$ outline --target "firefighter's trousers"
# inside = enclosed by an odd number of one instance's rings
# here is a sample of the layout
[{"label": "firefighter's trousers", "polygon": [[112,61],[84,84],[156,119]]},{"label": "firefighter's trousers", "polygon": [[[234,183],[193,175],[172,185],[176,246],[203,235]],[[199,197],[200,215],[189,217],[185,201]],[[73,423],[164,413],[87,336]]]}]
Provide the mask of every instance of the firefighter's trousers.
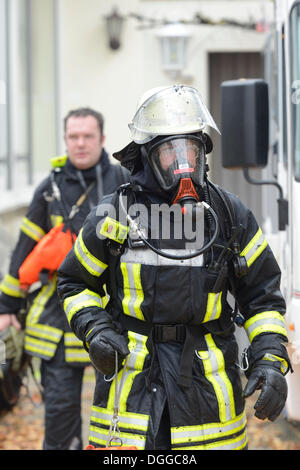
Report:
[{"label": "firefighter's trousers", "polygon": [[43,447],[44,450],[66,450],[71,449],[78,450],[82,448],[81,424],[81,395],[84,367],[71,367],[65,362],[63,341],[58,346],[55,356],[49,361],[42,361],[41,368],[41,374],[42,384],[44,388],[45,412],[45,433]]}]

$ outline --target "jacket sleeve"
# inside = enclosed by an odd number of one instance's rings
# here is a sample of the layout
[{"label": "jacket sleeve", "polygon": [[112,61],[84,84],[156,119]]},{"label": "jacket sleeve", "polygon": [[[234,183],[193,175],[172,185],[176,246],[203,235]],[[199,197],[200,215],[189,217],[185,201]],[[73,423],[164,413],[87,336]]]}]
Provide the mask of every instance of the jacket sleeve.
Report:
[{"label": "jacket sleeve", "polygon": [[67,316],[71,328],[75,334],[84,344],[87,349],[88,336],[92,329],[102,322],[108,315],[105,309],[105,291],[103,286],[107,284],[108,274],[108,260],[105,239],[99,237],[99,226],[101,219],[96,215],[97,207],[89,215],[78,236],[73,248],[69,253],[59,268],[58,275],[57,291],[63,308]]},{"label": "jacket sleeve", "polygon": [[43,195],[44,192],[48,186],[49,181],[47,178],[39,185],[34,194],[33,198],[26,214],[21,223],[19,235],[17,243],[12,253],[8,271],[5,275],[0,286],[0,313],[18,313],[23,304],[25,295],[20,287],[19,276],[18,272],[21,265],[28,255],[45,234],[47,230],[47,203]]},{"label": "jacket sleeve", "polygon": [[236,197],[233,201],[238,224],[242,226],[242,235],[240,241],[240,256],[247,265],[247,274],[239,278],[233,276],[233,293],[236,299],[239,310],[244,318],[244,327],[251,345],[252,362],[267,357],[271,360],[284,357],[284,367],[287,367],[288,359],[286,349],[283,343],[288,341],[284,318],[286,308],[286,304],[280,289],[281,272],[273,253],[263,233],[251,211],[244,206]]}]

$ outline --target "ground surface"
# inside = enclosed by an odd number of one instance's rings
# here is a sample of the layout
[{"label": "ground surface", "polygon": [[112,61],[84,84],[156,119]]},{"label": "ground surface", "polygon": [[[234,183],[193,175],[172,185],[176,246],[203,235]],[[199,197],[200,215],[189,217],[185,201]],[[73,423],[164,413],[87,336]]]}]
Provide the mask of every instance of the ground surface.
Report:
[{"label": "ground surface", "polygon": [[[43,415],[44,409],[37,389],[35,385],[30,382],[31,399],[26,396],[26,390],[22,390],[22,396],[17,406],[10,412],[0,418],[0,450],[39,450],[42,448],[43,436]],[[299,428],[287,422],[281,415],[275,423],[265,421],[261,421],[254,417],[253,405],[255,401],[255,397],[251,397],[247,403],[249,446],[249,450],[300,450],[300,424]],[[92,400],[94,383],[94,377],[92,369],[88,368],[85,374],[82,398],[83,432],[84,445],[88,444],[88,432],[90,408]]]}]

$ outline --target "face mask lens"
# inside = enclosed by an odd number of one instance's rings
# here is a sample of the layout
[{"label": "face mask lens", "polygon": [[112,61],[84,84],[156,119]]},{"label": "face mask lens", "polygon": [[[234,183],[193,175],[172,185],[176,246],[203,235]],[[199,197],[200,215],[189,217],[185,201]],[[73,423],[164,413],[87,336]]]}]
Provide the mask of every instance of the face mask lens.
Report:
[{"label": "face mask lens", "polygon": [[201,159],[204,155],[203,144],[199,139],[185,138],[175,139],[173,138],[156,146],[150,154],[150,161],[157,177],[162,187],[167,190],[171,189],[176,186],[176,185],[181,178],[187,177],[191,177],[195,183],[200,183],[200,165]]}]

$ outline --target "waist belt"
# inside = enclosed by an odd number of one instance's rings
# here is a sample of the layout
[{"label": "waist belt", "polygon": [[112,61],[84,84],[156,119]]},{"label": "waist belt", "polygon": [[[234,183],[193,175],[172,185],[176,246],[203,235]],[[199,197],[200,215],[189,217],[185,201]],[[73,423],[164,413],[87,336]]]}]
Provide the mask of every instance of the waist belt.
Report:
[{"label": "waist belt", "polygon": [[183,344],[183,349],[179,369],[179,376],[177,382],[181,387],[189,387],[192,382],[192,370],[194,354],[195,349],[207,350],[207,346],[203,336],[210,331],[202,325],[197,326],[181,324],[172,325],[154,324],[131,317],[125,315],[121,315],[120,322],[123,328],[148,337],[147,346],[149,352],[152,356],[152,359],[149,373],[147,377],[147,386],[150,386],[152,375],[155,352],[154,344],[175,341]]},{"label": "waist belt", "polygon": [[167,342],[174,341],[184,343],[186,336],[186,326],[181,324],[177,325],[165,325],[157,324],[152,326],[152,338],[154,343]]}]

